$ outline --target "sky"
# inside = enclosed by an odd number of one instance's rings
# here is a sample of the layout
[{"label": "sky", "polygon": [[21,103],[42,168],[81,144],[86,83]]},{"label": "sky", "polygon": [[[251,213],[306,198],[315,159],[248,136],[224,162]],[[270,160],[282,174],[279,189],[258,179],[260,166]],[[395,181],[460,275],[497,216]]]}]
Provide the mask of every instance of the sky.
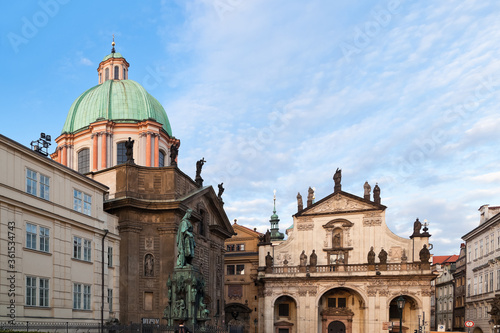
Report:
[{"label": "sky", "polygon": [[276,206],[282,232],[291,225],[297,209],[296,195],[299,191],[305,200],[309,186],[314,188],[316,201],[332,193],[334,184],[332,178],[336,168],[342,168],[342,190],[362,197],[365,180],[373,187],[378,183],[386,210],[386,223],[393,232],[405,238],[412,234],[414,219],[428,220],[434,255],[458,254],[462,236],[479,225],[479,207],[485,204],[500,205],[500,156],[498,146],[500,91],[500,1],[355,1],[227,0],[114,2],[55,0],[3,2],[0,17],[0,90],[2,95],[0,133],[27,146],[43,132],[55,138],[60,134],[71,104],[84,91],[97,84],[97,65],[110,52],[113,33],[117,49],[130,63],[129,78],[142,84],[165,107],[175,137],[181,140],[179,167],[194,178],[196,160],[206,158],[202,174],[206,185],[224,182],[224,206],[229,219],[263,232],[268,228],[273,208],[273,192],[276,188]]}]

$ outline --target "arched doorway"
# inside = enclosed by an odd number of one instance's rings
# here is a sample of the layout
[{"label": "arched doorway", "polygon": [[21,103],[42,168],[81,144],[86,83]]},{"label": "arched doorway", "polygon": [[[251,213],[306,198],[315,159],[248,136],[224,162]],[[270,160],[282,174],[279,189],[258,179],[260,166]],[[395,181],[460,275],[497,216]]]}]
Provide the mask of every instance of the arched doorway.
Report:
[{"label": "arched doorway", "polygon": [[274,329],[276,333],[296,333],[297,321],[297,305],[296,300],[289,296],[281,296],[276,299],[274,306]]},{"label": "arched doorway", "polygon": [[328,326],[328,333],[345,333],[346,331],[346,329],[345,324],[340,321],[332,321]]},{"label": "arched doorway", "polygon": [[340,287],[329,290],[323,294],[319,300],[318,308],[319,312],[319,320],[321,329],[321,333],[339,332],[346,333],[364,332],[365,314],[365,300],[358,292],[349,288]]},{"label": "arched doorway", "polygon": [[228,326],[229,333],[250,333],[250,314],[252,311],[249,307],[243,304],[237,303],[230,303],[225,306],[225,321]]},{"label": "arched doorway", "polygon": [[[401,313],[398,307],[397,301],[400,296],[397,296],[392,299],[389,304],[389,316],[388,320],[393,323],[393,332],[401,332],[405,333],[414,332],[414,330],[418,330],[418,303],[413,297],[406,295],[402,295],[405,301],[404,306]],[[399,328],[400,320],[400,315],[402,318],[402,326]]]}]

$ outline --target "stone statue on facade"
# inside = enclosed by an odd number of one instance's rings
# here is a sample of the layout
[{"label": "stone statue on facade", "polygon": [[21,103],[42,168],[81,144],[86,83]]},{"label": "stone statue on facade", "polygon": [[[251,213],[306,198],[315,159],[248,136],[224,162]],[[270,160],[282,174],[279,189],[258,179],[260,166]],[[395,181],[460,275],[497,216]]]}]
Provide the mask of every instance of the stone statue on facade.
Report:
[{"label": "stone statue on facade", "polygon": [[303,209],[303,202],[302,197],[299,191],[297,195],[297,199],[298,211],[304,210]]},{"label": "stone statue on facade", "polygon": [[224,190],[223,183],[219,183],[221,184],[218,184],[218,195],[217,195],[219,200],[222,201],[222,195],[225,189]]},{"label": "stone statue on facade", "polygon": [[195,240],[194,242],[193,228],[192,224],[189,219],[190,219],[192,213],[192,209],[188,209],[185,215],[182,219],[179,225],[176,238],[178,254],[177,257],[177,267],[183,267],[187,264],[191,265],[192,260],[194,256]]},{"label": "stone statue on facade", "polygon": [[367,181],[364,184],[364,199],[369,200],[370,200],[371,191],[371,187]]},{"label": "stone statue on facade", "polygon": [[300,266],[306,266],[307,264],[307,255],[305,254],[305,250],[303,250],[300,256]]},{"label": "stone statue on facade", "polygon": [[420,261],[423,263],[428,263],[430,258],[430,254],[429,249],[428,249],[426,244],[424,244],[422,249],[420,250],[419,255]]},{"label": "stone statue on facade", "polygon": [[337,168],[337,169],[333,177],[334,183],[335,184],[334,188],[334,192],[337,192],[341,190],[341,169]]},{"label": "stone statue on facade", "polygon": [[375,254],[373,246],[370,249],[369,253],[368,251],[367,261],[368,259],[368,264],[372,265],[375,264],[375,258],[376,254]]},{"label": "stone statue on facade", "polygon": [[310,186],[308,190],[307,205],[308,207],[312,205],[314,198],[314,191]]},{"label": "stone statue on facade", "polygon": [[386,264],[387,262],[387,256],[388,256],[387,252],[383,249],[382,248],[378,256],[379,258],[380,264]]},{"label": "stone statue on facade", "polygon": [[201,158],[203,159],[197,161],[196,164],[196,172],[195,181],[199,186],[203,186],[203,179],[201,176],[202,167],[206,162],[204,158]]},{"label": "stone statue on facade", "polygon": [[265,258],[265,262],[266,268],[271,268],[273,265],[273,258],[270,254],[270,253],[269,251]]},{"label": "stone statue on facade", "polygon": [[178,145],[174,144],[172,144],[170,148],[170,156],[171,166],[177,166],[177,164],[178,148],[179,148]]},{"label": "stone statue on facade", "polygon": [[336,248],[341,247],[341,235],[339,233],[335,233],[337,234],[334,234],[332,242],[333,247]]},{"label": "stone statue on facade", "polygon": [[154,275],[154,259],[152,255],[153,254],[147,254],[145,257],[144,272],[144,276],[149,277],[155,276]]},{"label": "stone statue on facade", "polygon": [[315,250],[313,250],[310,256],[310,266],[316,266],[317,264],[317,253],[316,255]]},{"label": "stone statue on facade", "polygon": [[421,235],[420,229],[421,231],[422,224],[419,220],[418,217],[414,223],[413,232],[412,236],[415,237],[417,237]]},{"label": "stone statue on facade", "polygon": [[374,197],[374,202],[378,204],[382,203],[381,202],[380,193],[380,189],[378,185],[379,184],[376,184],[373,191]]},{"label": "stone statue on facade", "polygon": [[126,153],[127,161],[125,162],[130,163],[134,163],[133,154],[133,150],[134,140],[131,140],[131,136],[130,138],[129,136],[128,141],[125,142]]}]

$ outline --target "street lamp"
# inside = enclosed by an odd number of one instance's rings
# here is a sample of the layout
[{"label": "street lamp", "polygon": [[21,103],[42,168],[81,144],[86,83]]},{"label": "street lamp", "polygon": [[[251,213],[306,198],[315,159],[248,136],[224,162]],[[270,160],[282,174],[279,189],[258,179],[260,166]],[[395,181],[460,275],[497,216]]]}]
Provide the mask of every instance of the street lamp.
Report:
[{"label": "street lamp", "polygon": [[400,314],[400,321],[399,328],[399,332],[402,332],[402,319],[403,311],[405,304],[405,299],[401,294],[400,296],[397,300],[397,306],[399,310]]},{"label": "street lamp", "polygon": [[255,333],[257,333],[257,328],[258,320],[256,317],[254,320]]}]

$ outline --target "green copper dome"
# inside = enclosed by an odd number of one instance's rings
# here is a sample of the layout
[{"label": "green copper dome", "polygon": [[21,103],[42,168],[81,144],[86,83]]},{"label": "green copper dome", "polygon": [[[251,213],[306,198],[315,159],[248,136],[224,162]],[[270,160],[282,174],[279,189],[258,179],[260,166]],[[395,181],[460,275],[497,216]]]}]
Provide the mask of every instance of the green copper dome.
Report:
[{"label": "green copper dome", "polygon": [[86,128],[92,123],[98,120],[111,120],[118,123],[135,123],[151,118],[163,125],[163,129],[172,137],[172,132],[166,112],[160,103],[153,97],[138,83],[132,80],[108,80],[103,83],[89,89],[79,96],[73,103],[69,111],[62,133],[73,133]]},{"label": "green copper dome", "polygon": [[105,61],[109,59],[110,58],[122,58],[124,57],[120,54],[122,53],[117,52],[113,52],[108,55],[104,57],[102,61]]}]

